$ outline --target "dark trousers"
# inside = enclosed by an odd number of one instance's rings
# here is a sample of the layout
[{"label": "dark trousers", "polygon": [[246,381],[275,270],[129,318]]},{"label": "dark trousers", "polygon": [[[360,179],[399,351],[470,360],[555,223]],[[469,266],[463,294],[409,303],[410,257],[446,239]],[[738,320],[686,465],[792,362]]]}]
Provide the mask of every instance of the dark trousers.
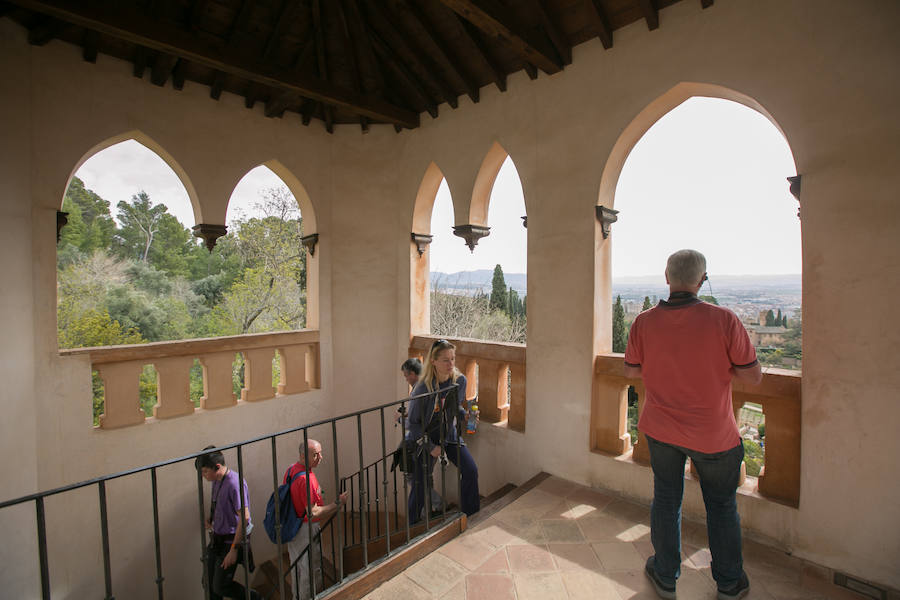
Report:
[{"label": "dark trousers", "polygon": [[[480,498],[478,484],[478,470],[474,460],[466,447],[455,443],[447,443],[445,447],[445,453],[448,459],[459,469],[461,476],[460,504],[463,512],[467,515],[472,515],[480,510]],[[432,473],[435,460],[429,453],[423,451],[423,455],[416,456],[415,469],[412,480],[412,487],[408,501],[408,519],[411,524],[417,522],[424,506],[426,496],[430,496],[430,490],[433,486]]]},{"label": "dark trousers", "polygon": [[[221,600],[222,598],[245,599],[245,590],[244,586],[233,580],[237,567],[243,563],[244,552],[243,547],[239,546],[237,562],[226,569],[222,567],[222,563],[230,548],[230,541],[213,541],[207,548],[206,560],[207,576],[210,600]],[[251,592],[251,598],[257,598],[255,592]]]},{"label": "dark trousers", "polygon": [[655,553],[655,571],[664,584],[674,585],[680,574],[681,550],[680,527],[686,457],[690,457],[698,473],[707,515],[707,532],[712,561],[712,575],[719,589],[729,589],[739,582],[743,573],[742,560],[740,518],[737,511],[736,494],[740,473],[740,465],[744,455],[742,443],[724,452],[708,454],[661,442],[647,436],[654,479],[654,496],[651,507],[651,539]]}]

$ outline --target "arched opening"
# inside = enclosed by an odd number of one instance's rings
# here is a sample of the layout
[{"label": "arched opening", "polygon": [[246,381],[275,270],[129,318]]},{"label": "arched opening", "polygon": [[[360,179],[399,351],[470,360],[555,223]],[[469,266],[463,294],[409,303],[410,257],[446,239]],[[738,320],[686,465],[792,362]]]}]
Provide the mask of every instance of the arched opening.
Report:
[{"label": "arched opening", "polygon": [[[734,91],[710,85],[680,84],[642,111],[625,130],[613,150],[603,174],[599,205],[620,211],[606,238],[600,221],[597,225],[595,300],[595,348],[599,352],[624,352],[631,320],[669,294],[663,273],[667,256],[680,248],[695,248],[707,255],[709,282],[700,292],[702,299],[728,307],[742,319],[763,365],[799,369],[800,355],[802,258],[796,200],[790,194],[787,178],[797,173],[790,147],[777,123],[757,102]],[[748,476],[761,473],[766,423],[762,405],[747,403],[735,407],[739,427],[744,438]],[[631,386],[609,409],[611,415],[621,415],[627,400],[627,428],[633,444],[638,441],[636,426],[642,391]],[[645,448],[635,448],[635,459],[641,459]],[[594,429],[601,429],[594,414]],[[783,347],[773,348],[776,338]]]}]

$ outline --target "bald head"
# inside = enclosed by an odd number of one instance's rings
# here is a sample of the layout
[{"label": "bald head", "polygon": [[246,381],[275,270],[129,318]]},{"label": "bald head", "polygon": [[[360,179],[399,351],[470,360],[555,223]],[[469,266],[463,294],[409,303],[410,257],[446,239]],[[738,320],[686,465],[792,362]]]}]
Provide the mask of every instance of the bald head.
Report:
[{"label": "bald head", "polygon": [[322,453],[322,445],[317,441],[309,438],[305,450],[302,442],[299,447],[299,460],[307,466],[308,470],[312,470],[314,468],[320,463],[323,456]]}]

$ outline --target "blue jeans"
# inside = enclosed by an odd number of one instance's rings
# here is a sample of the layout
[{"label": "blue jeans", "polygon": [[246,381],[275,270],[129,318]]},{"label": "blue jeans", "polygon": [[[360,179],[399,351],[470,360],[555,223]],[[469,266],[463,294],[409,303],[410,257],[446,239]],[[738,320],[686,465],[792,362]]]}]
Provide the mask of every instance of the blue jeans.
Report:
[{"label": "blue jeans", "polygon": [[[468,517],[480,510],[480,501],[477,466],[466,446],[453,443],[449,443],[444,446],[446,456],[453,464],[457,466],[461,474],[460,491],[461,495],[460,502],[461,509]],[[432,473],[435,460],[429,453],[423,451],[415,460],[415,471],[412,481],[412,487],[408,501],[408,516],[410,524],[417,522],[425,502],[426,497],[433,485]]]},{"label": "blue jeans", "polygon": [[740,518],[737,511],[736,494],[744,452],[742,443],[724,452],[708,454],[660,442],[647,436],[654,477],[654,496],[651,508],[651,538],[655,553],[655,571],[663,583],[674,586],[680,574],[681,542],[681,512],[684,483],[685,458],[690,457],[698,473],[707,515],[707,532],[712,561],[712,575],[719,589],[729,589],[738,583],[743,573],[742,560]]}]

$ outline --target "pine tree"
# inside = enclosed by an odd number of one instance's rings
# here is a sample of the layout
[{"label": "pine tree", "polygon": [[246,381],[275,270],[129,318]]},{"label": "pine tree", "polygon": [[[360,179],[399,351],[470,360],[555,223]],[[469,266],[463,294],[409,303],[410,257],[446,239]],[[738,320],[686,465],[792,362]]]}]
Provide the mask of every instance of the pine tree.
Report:
[{"label": "pine tree", "polygon": [[501,265],[497,264],[495,267],[492,280],[492,291],[490,297],[490,309],[495,310],[507,311],[507,288],[505,282]]},{"label": "pine tree", "polygon": [[621,296],[617,296],[615,304],[613,308],[612,339],[613,352],[622,353],[625,351],[627,340],[624,317],[625,315],[621,300]]},{"label": "pine tree", "polygon": [[642,312],[652,308],[652,305],[649,296],[645,296],[641,310]]}]

